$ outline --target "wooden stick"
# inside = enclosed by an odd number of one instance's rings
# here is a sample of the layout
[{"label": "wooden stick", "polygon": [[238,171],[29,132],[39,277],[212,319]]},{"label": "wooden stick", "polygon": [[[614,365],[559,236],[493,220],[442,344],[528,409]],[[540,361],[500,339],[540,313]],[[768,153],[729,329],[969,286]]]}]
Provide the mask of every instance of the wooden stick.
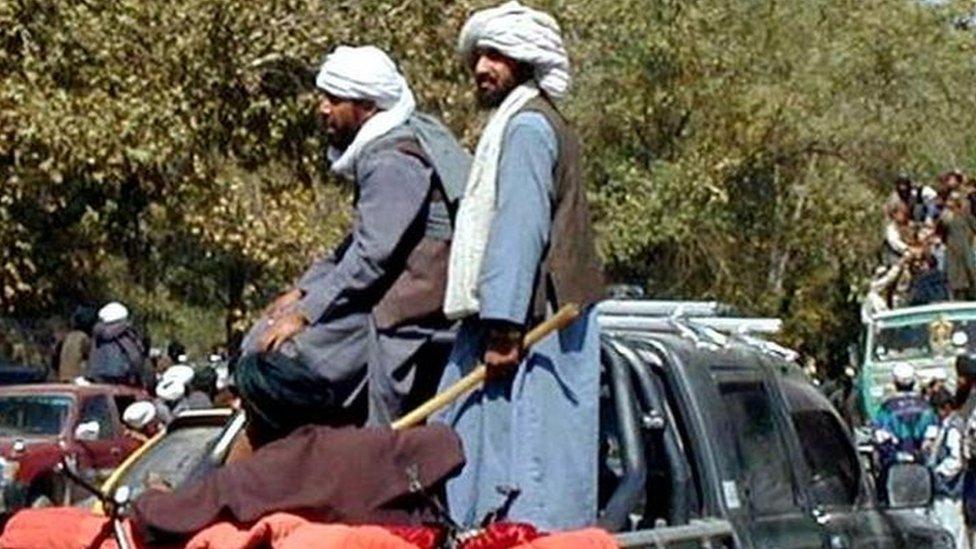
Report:
[{"label": "wooden stick", "polygon": [[[391,425],[394,430],[399,430],[411,427],[421,422],[434,413],[445,407],[464,394],[480,385],[486,378],[486,368],[485,364],[479,364],[473,371],[442,392],[433,397],[396,421]],[[580,314],[579,308],[573,304],[566,304],[555,315],[536,326],[523,337],[523,348],[529,348],[553,332],[561,330],[574,322]]]}]

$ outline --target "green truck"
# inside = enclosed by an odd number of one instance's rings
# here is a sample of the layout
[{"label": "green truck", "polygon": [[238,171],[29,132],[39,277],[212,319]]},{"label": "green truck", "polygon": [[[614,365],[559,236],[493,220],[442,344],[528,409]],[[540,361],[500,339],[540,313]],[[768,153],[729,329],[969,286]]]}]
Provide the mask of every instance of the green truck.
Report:
[{"label": "green truck", "polygon": [[898,363],[905,363],[915,367],[920,386],[934,379],[944,379],[948,389],[954,392],[957,382],[955,364],[957,356],[976,352],[976,302],[947,302],[920,306],[903,308],[882,312],[872,317],[866,326],[860,372],[858,378],[858,389],[867,420],[873,419],[885,398],[894,392],[892,370]]}]

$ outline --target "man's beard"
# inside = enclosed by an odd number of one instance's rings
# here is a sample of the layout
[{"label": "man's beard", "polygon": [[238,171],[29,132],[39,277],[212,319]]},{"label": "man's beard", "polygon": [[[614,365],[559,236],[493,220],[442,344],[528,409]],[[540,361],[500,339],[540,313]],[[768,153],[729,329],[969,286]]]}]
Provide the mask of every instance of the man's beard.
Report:
[{"label": "man's beard", "polygon": [[492,109],[497,108],[520,83],[519,81],[509,81],[500,84],[493,88],[484,88],[479,85],[476,89],[476,98],[479,107],[483,109]]},{"label": "man's beard", "polygon": [[339,151],[344,151],[351,145],[355,138],[357,132],[344,131],[336,128],[329,128],[327,132],[327,137],[329,146]]},{"label": "man's beard", "polygon": [[512,88],[501,88],[487,89],[478,87],[476,91],[476,97],[478,106],[483,109],[493,109],[498,107],[504,100],[512,90]]}]

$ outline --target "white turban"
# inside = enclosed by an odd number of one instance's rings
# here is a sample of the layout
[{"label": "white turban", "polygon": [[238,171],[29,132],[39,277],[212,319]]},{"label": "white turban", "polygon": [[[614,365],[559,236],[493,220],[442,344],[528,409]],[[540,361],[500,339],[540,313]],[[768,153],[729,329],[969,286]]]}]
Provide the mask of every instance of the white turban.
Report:
[{"label": "white turban", "polygon": [[386,53],[373,46],[355,47],[339,46],[324,60],[316,79],[317,87],[335,96],[345,99],[368,100],[374,102],[381,110],[387,110],[396,104],[405,90],[409,92],[408,86],[394,63]]},{"label": "white turban", "polygon": [[177,365],[169,368],[163,372],[161,379],[156,388],[156,393],[158,397],[166,401],[175,401],[185,396],[187,386],[194,376],[194,371],[192,367],[184,365]]},{"label": "white turban", "polygon": [[98,317],[101,322],[108,323],[124,320],[128,318],[128,312],[125,306],[118,302],[111,302],[100,309],[98,313]]},{"label": "white turban", "polygon": [[346,176],[353,175],[355,161],[359,153],[366,144],[405,122],[414,113],[415,99],[407,83],[390,57],[383,51],[373,46],[354,47],[338,46],[324,61],[316,78],[317,87],[341,99],[372,101],[380,111],[364,123],[353,142],[344,152],[330,147],[329,155],[333,171]]},{"label": "white turban", "polygon": [[123,423],[135,430],[141,430],[152,422],[156,416],[156,408],[153,403],[146,401],[138,401],[128,406],[123,413]]},{"label": "white turban", "polygon": [[491,48],[512,59],[533,65],[538,86],[554,99],[560,99],[568,92],[571,82],[569,63],[558,23],[548,14],[522,5],[513,0],[500,6],[480,11],[471,16],[462,29],[458,44],[459,53],[469,61],[478,48]]}]

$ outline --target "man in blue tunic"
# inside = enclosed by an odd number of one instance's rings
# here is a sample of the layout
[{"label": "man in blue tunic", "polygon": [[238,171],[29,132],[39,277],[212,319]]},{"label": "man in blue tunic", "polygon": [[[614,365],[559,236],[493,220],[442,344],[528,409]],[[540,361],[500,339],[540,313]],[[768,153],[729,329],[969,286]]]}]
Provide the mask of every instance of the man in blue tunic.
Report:
[{"label": "man in blue tunic", "polygon": [[[453,426],[461,436],[468,464],[447,486],[448,506],[454,519],[470,526],[504,505],[507,494],[517,493],[508,510],[508,520],[526,521],[549,531],[594,523],[597,503],[599,340],[593,304],[603,293],[602,270],[595,253],[585,194],[578,168],[579,148],[577,138],[553,103],[565,94],[570,83],[568,61],[557,23],[548,15],[513,2],[474,14],[462,31],[458,49],[474,73],[480,105],[494,110],[481,136],[458,215],[450,259],[445,311],[448,317],[464,320],[441,383],[443,388],[470,372],[480,360],[486,364],[489,379],[484,386],[451,405],[435,418]],[[583,307],[583,315],[570,327],[527,350],[520,347],[524,332],[569,302]]]},{"label": "man in blue tunic", "polygon": [[294,286],[276,299],[243,342],[243,356],[234,374],[252,425],[252,443],[259,444],[307,423],[361,423],[353,407],[368,385],[369,423],[384,424],[399,416],[417,377],[417,358],[436,330],[449,326],[441,311],[452,230],[450,210],[463,192],[470,158],[447,129],[435,119],[415,111],[414,97],[392,60],[382,50],[369,46],[356,48],[340,46],[325,59],[315,82],[322,94],[320,106],[329,134],[331,170],[356,182],[355,219],[348,237],[331,255],[313,264]]}]

